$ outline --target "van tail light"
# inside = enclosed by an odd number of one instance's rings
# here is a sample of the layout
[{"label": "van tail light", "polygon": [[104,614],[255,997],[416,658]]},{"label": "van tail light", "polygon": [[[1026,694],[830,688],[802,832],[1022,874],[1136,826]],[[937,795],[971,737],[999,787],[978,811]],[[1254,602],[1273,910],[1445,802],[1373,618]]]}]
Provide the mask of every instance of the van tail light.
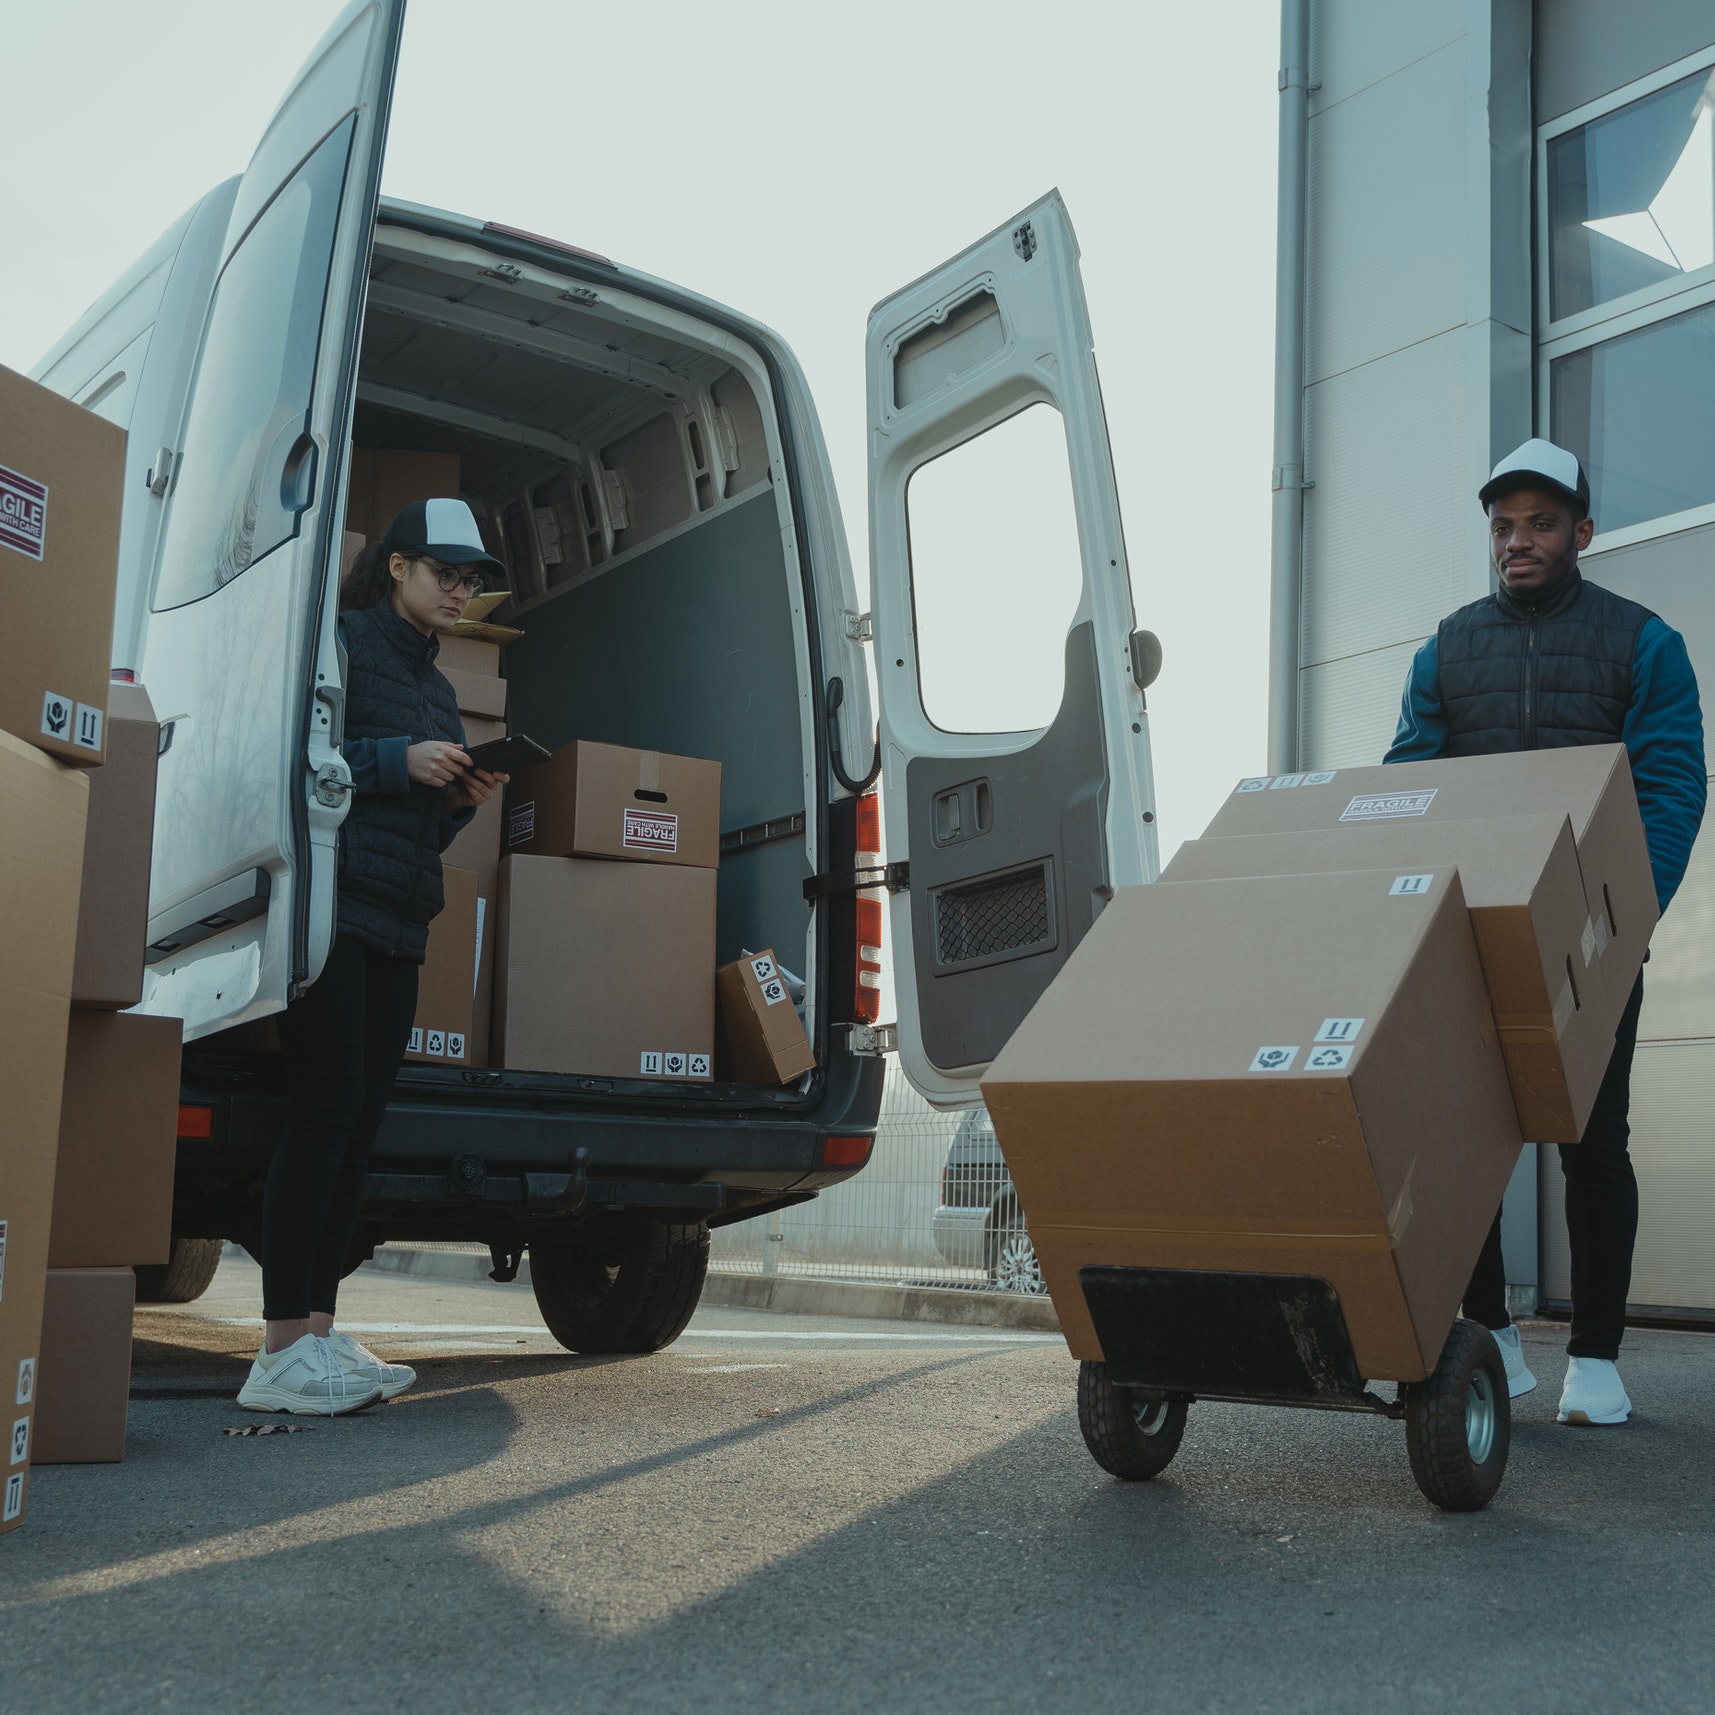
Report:
[{"label": "van tail light", "polygon": [[212,1139],[214,1112],[213,1107],[206,1105],[181,1103],[178,1108],[177,1135],[178,1139],[207,1140]]},{"label": "van tail light", "polygon": [[[883,912],[882,893],[878,887],[858,890],[855,905],[855,986],[852,1017],[860,1024],[874,1024],[879,1020],[882,965],[881,949]],[[873,792],[858,798],[855,817],[856,844],[855,863],[856,869],[878,871],[882,865],[879,797]]]},{"label": "van tail light", "polygon": [[822,1152],[822,1166],[827,1167],[861,1167],[867,1162],[873,1147],[873,1138],[865,1136],[829,1136],[824,1141]]}]

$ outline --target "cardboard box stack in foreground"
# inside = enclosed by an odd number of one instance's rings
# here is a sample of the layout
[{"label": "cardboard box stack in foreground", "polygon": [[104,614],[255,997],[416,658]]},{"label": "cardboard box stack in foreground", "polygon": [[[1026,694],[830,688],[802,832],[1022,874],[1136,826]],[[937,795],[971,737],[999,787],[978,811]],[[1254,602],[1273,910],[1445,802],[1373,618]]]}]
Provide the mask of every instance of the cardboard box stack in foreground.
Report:
[{"label": "cardboard box stack in foreground", "polygon": [[1367,1378],[1414,1380],[1433,1367],[1524,1138],[1574,1141],[1581,1133],[1657,914],[1652,879],[1624,750],[1596,747],[1242,782],[1202,839],[1183,848],[1155,887],[1121,890],[992,1067],[982,1086],[1073,1354],[1101,1357],[1078,1271],[1095,1266],[1317,1276],[1338,1292],[1360,1370]]},{"label": "cardboard box stack in foreground", "polygon": [[516,775],[506,794],[507,854],[501,865],[494,1010],[495,1059],[507,1068],[634,1078],[712,1079],[715,1012],[714,950],[721,769],[717,762],[579,741],[556,751],[551,761]]}]

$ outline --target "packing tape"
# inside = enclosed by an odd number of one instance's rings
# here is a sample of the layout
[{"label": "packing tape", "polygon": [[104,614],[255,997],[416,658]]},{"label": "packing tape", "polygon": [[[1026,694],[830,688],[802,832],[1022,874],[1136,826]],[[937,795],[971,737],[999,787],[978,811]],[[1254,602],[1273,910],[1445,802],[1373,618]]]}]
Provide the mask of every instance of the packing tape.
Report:
[{"label": "packing tape", "polygon": [[654,792],[660,790],[660,753],[646,750],[639,752],[638,790]]}]

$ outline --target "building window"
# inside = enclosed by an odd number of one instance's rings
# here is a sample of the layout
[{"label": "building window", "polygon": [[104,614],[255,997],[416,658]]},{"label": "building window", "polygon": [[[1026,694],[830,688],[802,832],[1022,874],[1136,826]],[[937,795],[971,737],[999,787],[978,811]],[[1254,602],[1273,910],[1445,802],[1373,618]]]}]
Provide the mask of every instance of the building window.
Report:
[{"label": "building window", "polygon": [[1552,438],[1580,453],[1590,474],[1598,546],[1611,546],[1715,519],[1715,417],[1706,404],[1715,394],[1715,51],[1714,47],[1543,127],[1538,137],[1539,420]]}]

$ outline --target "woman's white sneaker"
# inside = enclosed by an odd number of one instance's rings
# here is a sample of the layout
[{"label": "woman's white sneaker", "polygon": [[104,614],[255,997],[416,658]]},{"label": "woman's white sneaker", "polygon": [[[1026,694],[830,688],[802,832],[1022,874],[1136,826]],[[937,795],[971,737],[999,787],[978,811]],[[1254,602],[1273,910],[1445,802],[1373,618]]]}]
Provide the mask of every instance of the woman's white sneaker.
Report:
[{"label": "woman's white sneaker", "polygon": [[1628,1419],[1633,1407],[1619,1376],[1615,1361],[1575,1356],[1570,1358],[1558,1413],[1559,1423],[1587,1426],[1624,1424]]},{"label": "woman's white sneaker", "polygon": [[382,1398],[389,1400],[406,1391],[416,1381],[416,1372],[408,1366],[386,1362],[342,1330],[333,1329],[325,1338],[335,1358],[352,1376],[379,1383]]},{"label": "woman's white sneaker", "polygon": [[1504,1361],[1510,1398],[1517,1398],[1534,1390],[1538,1380],[1527,1367],[1522,1352],[1521,1338],[1516,1325],[1509,1325],[1506,1329],[1490,1330]]},{"label": "woman's white sneaker", "polygon": [[260,1351],[236,1400],[244,1408],[261,1411],[282,1411],[302,1415],[336,1416],[359,1410],[383,1397],[380,1381],[347,1372],[325,1340],[308,1334],[276,1353]]}]

